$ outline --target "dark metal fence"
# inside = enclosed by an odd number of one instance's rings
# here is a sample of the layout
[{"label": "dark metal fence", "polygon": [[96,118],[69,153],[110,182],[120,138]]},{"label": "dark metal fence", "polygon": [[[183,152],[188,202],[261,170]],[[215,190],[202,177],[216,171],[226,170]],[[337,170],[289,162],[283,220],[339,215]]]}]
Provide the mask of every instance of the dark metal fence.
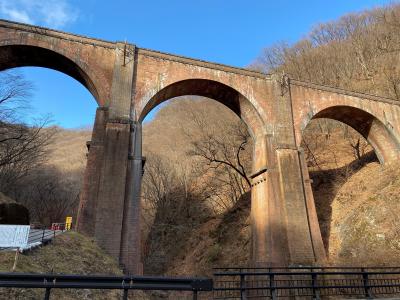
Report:
[{"label": "dark metal fence", "polygon": [[350,267],[346,268],[324,267],[295,267],[291,268],[233,268],[215,269],[214,280],[214,299],[271,299],[297,297],[295,299],[319,299],[332,296],[341,296],[344,298],[367,298],[382,297],[400,295],[400,268],[356,268]]},{"label": "dark metal fence", "polygon": [[119,290],[123,293],[118,295],[123,299],[128,299],[129,291],[160,291],[156,293],[146,292],[145,296],[133,296],[129,293],[129,299],[217,299],[295,299],[327,299],[331,297],[350,298],[371,298],[398,297],[400,293],[400,268],[344,268],[322,267],[295,267],[291,268],[238,268],[216,269],[214,275],[214,281],[206,278],[178,278],[135,276],[97,276],[41,274],[0,273],[0,288],[39,289],[44,289],[42,296],[46,299],[50,299],[52,289],[82,289]]},{"label": "dark metal fence", "polygon": [[[52,240],[53,239],[58,235],[63,232],[67,231],[65,223],[54,223],[50,229],[42,228],[31,228],[30,231],[27,244],[27,248],[31,247],[35,247],[41,244],[45,244]],[[6,250],[15,249],[15,247],[0,247],[0,251],[3,250],[8,251]]]},{"label": "dark metal fence", "polygon": [[123,290],[122,299],[127,300],[129,290],[146,290],[173,291],[189,291],[192,295],[190,299],[197,300],[200,292],[212,291],[213,284],[211,279],[201,278],[176,278],[136,276],[99,276],[77,275],[34,274],[14,273],[0,273],[0,287],[7,288],[24,288],[45,289],[43,297],[46,300],[50,299],[52,289],[108,289]]},{"label": "dark metal fence", "polygon": [[31,229],[31,232],[28,239],[28,243],[31,244],[39,242],[43,244],[51,240],[57,236],[59,234],[65,231],[65,226],[60,226],[56,228],[58,229]]}]

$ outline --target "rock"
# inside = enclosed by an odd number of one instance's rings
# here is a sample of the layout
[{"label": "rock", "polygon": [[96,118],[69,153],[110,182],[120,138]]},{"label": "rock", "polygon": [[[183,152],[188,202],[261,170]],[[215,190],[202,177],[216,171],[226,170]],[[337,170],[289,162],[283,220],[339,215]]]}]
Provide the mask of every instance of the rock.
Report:
[{"label": "rock", "polygon": [[0,224],[12,224],[25,225],[29,225],[30,221],[28,209],[24,206],[15,202],[15,201],[1,193],[0,194]]}]

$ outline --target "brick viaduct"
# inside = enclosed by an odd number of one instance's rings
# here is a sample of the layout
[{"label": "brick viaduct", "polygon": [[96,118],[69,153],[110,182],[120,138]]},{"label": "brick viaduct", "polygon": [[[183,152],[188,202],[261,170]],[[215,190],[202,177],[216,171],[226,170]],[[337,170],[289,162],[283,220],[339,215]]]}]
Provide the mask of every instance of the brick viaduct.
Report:
[{"label": "brick viaduct", "polygon": [[373,147],[382,164],[398,158],[400,146],[400,106],[393,100],[342,90],[232,67],[139,48],[131,44],[109,42],[66,33],[39,27],[0,20],[0,70],[23,66],[37,66],[55,69],[73,77],[80,82],[91,92],[98,104],[79,208],[77,230],[94,237],[105,250],[118,259],[132,273],[141,273],[140,234],[140,189],[142,169],[141,140],[141,122],[149,111],[161,102],[177,96],[194,95],[209,97],[226,105],[246,123],[254,141],[251,210],[252,242],[252,260],[255,265],[311,264],[324,262],[325,252],[320,232],[307,168],[301,146],[302,132],[313,118],[330,118],[348,124],[364,136]]}]

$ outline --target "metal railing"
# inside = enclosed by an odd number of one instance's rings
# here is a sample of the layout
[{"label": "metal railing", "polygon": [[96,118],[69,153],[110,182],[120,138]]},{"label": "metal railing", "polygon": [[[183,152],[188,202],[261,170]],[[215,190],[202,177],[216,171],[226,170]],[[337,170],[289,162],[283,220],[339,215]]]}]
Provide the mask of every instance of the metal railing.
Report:
[{"label": "metal railing", "polygon": [[[344,298],[354,297],[371,299],[377,297],[400,296],[400,267],[377,268],[333,267],[294,267],[292,268],[239,268],[215,269],[214,280],[205,278],[177,278],[142,276],[106,276],[39,274],[9,273],[0,273],[0,288],[44,289],[43,299],[50,299],[52,289],[85,289],[118,290],[122,291],[122,299],[127,300],[129,291],[134,290],[139,291],[163,291],[190,292],[190,299],[231,299],[272,299],[297,297],[295,299],[322,299],[332,296],[340,296]],[[174,294],[171,299],[179,299]]]},{"label": "metal railing", "polygon": [[176,278],[158,277],[136,276],[99,276],[77,275],[36,274],[14,273],[0,273],[0,287],[5,288],[24,288],[45,289],[43,298],[46,300],[50,299],[52,289],[110,289],[123,291],[122,299],[127,300],[129,290],[154,290],[177,291],[190,291],[192,294],[192,299],[197,300],[200,292],[212,291],[213,283],[211,279],[201,278]]},{"label": "metal railing", "polygon": [[56,227],[55,225],[54,227],[54,223],[50,229],[43,228],[41,229],[31,229],[28,240],[28,244],[38,243],[39,242],[43,244],[51,240],[57,236],[59,234],[67,230],[65,228],[65,223],[57,223]]},{"label": "metal railing", "polygon": [[[27,244],[27,248],[28,250],[30,246],[33,247],[43,244],[47,243],[53,239],[58,235],[61,233],[66,231],[65,223],[54,223],[50,229],[43,228],[37,229],[39,228],[31,228],[29,234]],[[17,249],[14,247],[0,247],[0,251],[7,251],[13,249]]]},{"label": "metal railing", "polygon": [[380,268],[364,268],[346,267],[342,268],[332,267],[294,267],[290,268],[223,268],[215,269],[214,278],[214,299],[250,299],[254,298],[271,299],[276,299],[282,297],[293,297],[305,299],[320,299],[326,296],[336,296],[370,298],[388,295],[400,295],[400,267]]}]

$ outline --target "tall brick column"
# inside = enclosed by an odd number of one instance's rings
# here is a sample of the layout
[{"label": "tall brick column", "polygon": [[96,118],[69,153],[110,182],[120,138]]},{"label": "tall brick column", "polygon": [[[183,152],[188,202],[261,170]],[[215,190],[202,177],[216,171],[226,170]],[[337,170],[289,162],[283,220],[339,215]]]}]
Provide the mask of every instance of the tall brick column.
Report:
[{"label": "tall brick column", "polygon": [[254,266],[266,267],[267,266],[279,266],[288,264],[289,260],[288,253],[288,246],[286,238],[286,225],[284,221],[284,212],[279,191],[279,187],[278,174],[275,166],[276,164],[275,155],[271,136],[262,135],[256,138],[254,145],[252,182],[251,197],[251,216],[252,238],[252,246],[251,259]]},{"label": "tall brick column", "polygon": [[297,149],[277,149],[278,167],[278,171],[280,175],[280,188],[282,192],[284,201],[284,207],[286,211],[286,218],[287,236],[289,248],[290,264],[314,264],[316,261],[311,233],[302,177],[302,172]]},{"label": "tall brick column", "polygon": [[131,130],[131,142],[129,156],[129,161],[127,173],[126,189],[122,233],[122,239],[120,256],[120,260],[125,267],[128,273],[135,274],[142,274],[143,270],[141,256],[141,228],[140,224],[141,198],[141,193],[142,163],[142,129],[140,123],[133,123]]},{"label": "tall brick column", "polygon": [[289,264],[307,264],[309,265],[322,262],[325,257],[325,252],[323,246],[316,215],[314,202],[308,176],[308,172],[307,167],[303,159],[301,150],[297,144],[295,139],[294,130],[293,111],[289,78],[283,77],[275,81],[274,86],[274,95],[273,110],[276,118],[274,121],[274,142],[276,162],[276,171],[279,175],[279,186],[282,202],[282,206],[287,237],[288,252],[286,257]]},{"label": "tall brick column", "polygon": [[107,117],[104,121],[102,144],[102,165],[97,174],[98,178],[98,191],[95,187],[90,191],[96,200],[94,205],[95,227],[93,231],[94,237],[100,246],[121,262],[121,258],[122,232],[125,214],[124,215],[127,181],[127,176],[129,157],[129,149],[131,141],[131,136],[132,112],[131,107],[133,74],[134,66],[134,46],[118,42],[115,46],[115,57],[113,75],[110,97],[106,103],[108,108]]},{"label": "tall brick column", "polygon": [[306,164],[302,153],[296,144],[294,135],[292,106],[289,82],[284,78],[278,78],[273,84],[271,91],[273,119],[266,121],[271,133],[263,136],[255,137],[253,160],[251,221],[252,229],[252,263],[257,266],[280,266],[302,264],[310,265],[323,262],[325,258],[325,253],[320,232]]},{"label": "tall brick column", "polygon": [[102,171],[104,150],[104,141],[106,124],[108,112],[108,109],[100,106],[96,111],[95,121],[92,134],[84,177],[83,181],[83,185],[80,196],[80,200],[76,225],[76,230],[89,236],[93,236],[95,231],[96,217],[96,211],[98,192],[100,181],[100,175]]},{"label": "tall brick column", "polygon": [[128,151],[130,135],[130,125],[128,122],[116,121],[115,120],[107,123],[106,127],[104,153],[104,163],[101,176],[99,192],[97,200],[95,238],[99,245],[119,261],[124,206],[126,179],[126,174],[128,162]]}]

